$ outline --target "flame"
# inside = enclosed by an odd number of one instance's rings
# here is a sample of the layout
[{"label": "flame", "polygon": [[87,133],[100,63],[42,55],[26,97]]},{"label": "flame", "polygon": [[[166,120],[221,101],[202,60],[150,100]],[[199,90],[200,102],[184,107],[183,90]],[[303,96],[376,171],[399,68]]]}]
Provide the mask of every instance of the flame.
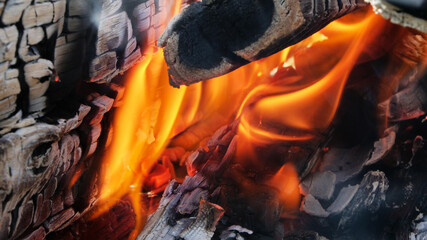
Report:
[{"label": "flame", "polygon": [[127,82],[126,88],[127,92],[123,100],[123,104],[116,114],[114,126],[114,133],[112,145],[104,160],[102,180],[102,190],[100,196],[100,200],[107,209],[125,194],[130,194],[134,204],[134,208],[136,212],[140,210],[139,206],[140,198],[139,194],[144,180],[166,146],[173,133],[173,127],[186,91],[185,87],[178,90],[169,87],[167,81],[155,81],[155,79],[168,79],[167,69],[163,62],[163,57],[161,51],[151,54],[147,54],[143,61],[134,68]]},{"label": "flame", "polygon": [[279,199],[281,200],[282,204],[286,209],[291,210],[298,210],[300,203],[300,197],[301,199],[299,188],[299,177],[297,172],[294,166],[290,163],[285,163],[275,175],[269,180],[269,185],[277,187],[275,188],[280,189],[280,194]]},{"label": "flame", "polygon": [[[381,18],[369,12],[367,17],[352,23],[345,23],[338,21],[333,22],[327,27],[289,50],[296,51],[285,60],[288,64],[290,61],[297,75],[285,78],[281,82],[273,84],[265,84],[257,87],[248,95],[239,111],[241,122],[239,129],[240,133],[254,140],[261,141],[298,141],[307,140],[326,129],[330,124],[335,114],[347,79],[356,62],[364,50],[366,45],[380,33],[384,22]],[[375,26],[377,30],[372,30],[371,26]]]},{"label": "flame", "polygon": [[[299,141],[308,140],[328,127],[337,109],[347,77],[366,47],[367,39],[374,39],[381,31],[384,20],[369,11],[355,18],[351,16],[332,23],[324,29],[305,40],[270,57],[250,64],[226,75],[187,87],[176,89],[169,86],[167,68],[161,51],[147,52],[141,62],[133,68],[127,78],[123,102],[115,115],[111,147],[105,155],[101,177],[102,186],[99,201],[99,207],[94,217],[98,216],[125,195],[130,195],[137,217],[137,226],[130,238],[135,238],[141,229],[148,214],[147,210],[141,204],[141,192],[144,182],[151,188],[158,188],[175,173],[167,171],[171,164],[165,168],[156,164],[167,146],[180,146],[187,150],[191,149],[221,126],[235,119],[240,119],[239,132],[246,140],[265,143],[280,141]],[[298,175],[292,166],[285,164],[271,180],[282,189],[281,198],[287,207],[294,208],[299,201],[298,186]],[[168,18],[178,12],[181,2],[169,4],[171,13]]]}]

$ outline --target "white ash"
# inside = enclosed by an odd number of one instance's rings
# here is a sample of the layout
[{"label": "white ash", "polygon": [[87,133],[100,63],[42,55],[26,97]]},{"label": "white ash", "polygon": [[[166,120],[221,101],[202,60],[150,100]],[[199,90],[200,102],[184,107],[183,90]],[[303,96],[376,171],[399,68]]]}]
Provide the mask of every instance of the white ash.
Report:
[{"label": "white ash", "polygon": [[329,171],[324,171],[326,172],[318,172],[311,174],[305,178],[305,179],[301,184],[301,188],[302,188],[304,192],[306,192],[319,199],[328,200],[332,197],[332,195],[334,192],[336,180],[336,176],[333,172]]},{"label": "white ash", "polygon": [[305,212],[310,215],[318,217],[327,217],[329,216],[329,212],[328,212],[324,209],[320,203],[316,198],[309,194],[305,197],[301,206],[301,210]]},{"label": "white ash", "polygon": [[407,27],[413,28],[425,33],[427,33],[427,21],[423,19],[418,18],[401,10],[400,8],[388,3],[384,0],[363,0],[366,2],[371,4],[375,12],[379,14],[386,19],[390,19],[391,22],[397,24]]}]

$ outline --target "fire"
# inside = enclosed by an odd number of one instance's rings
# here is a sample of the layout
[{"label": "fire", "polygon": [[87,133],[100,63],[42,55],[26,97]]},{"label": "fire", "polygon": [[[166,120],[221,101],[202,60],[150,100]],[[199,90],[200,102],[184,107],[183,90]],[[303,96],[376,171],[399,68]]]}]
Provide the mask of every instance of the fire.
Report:
[{"label": "fire", "polygon": [[[370,13],[366,18],[350,23],[334,22],[324,29],[297,45],[292,47],[285,63],[293,63],[287,67],[296,72],[293,76],[286,77],[277,82],[261,85],[253,89],[246,99],[240,110],[241,125],[239,129],[241,133],[257,141],[297,141],[308,140],[318,133],[324,131],[329,125],[335,114],[348,76],[359,57],[365,49],[366,45],[380,33],[384,22],[380,17]],[[373,30],[371,26],[377,26],[377,30]]]},{"label": "fire", "polygon": [[269,182],[269,184],[281,190],[279,198],[283,204],[285,208],[290,210],[294,210],[299,208],[300,201],[299,186],[299,179],[298,174],[294,166],[290,163],[285,163]]},{"label": "fire", "polygon": [[[239,134],[247,140],[264,143],[283,141],[299,141],[308,140],[328,127],[335,114],[348,75],[371,39],[381,32],[381,25],[386,22],[369,11],[355,18],[351,16],[333,23],[304,41],[270,57],[250,64],[226,75],[187,87],[173,88],[169,86],[167,68],[161,51],[146,52],[144,59],[127,76],[126,92],[121,106],[115,115],[111,147],[105,155],[101,177],[102,185],[99,202],[99,210],[96,215],[109,208],[118,200],[128,194],[131,198],[138,217],[137,226],[131,238],[135,238],[142,227],[148,212],[141,205],[141,191],[144,183],[152,188],[160,188],[165,181],[173,176],[166,168],[157,166],[152,169],[168,145],[180,146],[187,150],[191,149],[221,126],[235,119],[240,119]],[[281,198],[287,206],[295,207],[299,202],[298,175],[290,165],[284,165],[271,181],[283,183],[278,185],[282,190]],[[172,4],[170,17],[179,10],[180,3]],[[193,134],[180,136],[184,130]]]}]

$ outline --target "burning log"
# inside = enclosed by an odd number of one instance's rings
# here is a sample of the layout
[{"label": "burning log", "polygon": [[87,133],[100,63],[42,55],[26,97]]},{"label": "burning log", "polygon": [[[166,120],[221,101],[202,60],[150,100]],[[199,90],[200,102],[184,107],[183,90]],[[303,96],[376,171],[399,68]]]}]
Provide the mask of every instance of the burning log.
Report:
[{"label": "burning log", "polygon": [[[200,189],[202,183],[197,177],[187,181],[177,188],[177,182],[171,183],[166,190],[160,203],[158,210],[149,218],[146,226],[137,239],[139,240],[152,239],[174,239],[178,238],[189,239],[210,239],[213,235],[217,224],[224,212],[222,208],[203,199],[207,197],[206,194],[196,194],[199,192],[194,189]],[[195,218],[179,218],[177,214],[192,214],[198,208],[197,214]],[[182,209],[186,205],[191,208],[184,211]],[[186,191],[191,191],[189,195]],[[184,198],[185,194],[189,197]],[[200,184],[198,186],[192,184]]]},{"label": "burning log", "polygon": [[[0,176],[0,239],[7,238],[16,239],[65,238],[64,233],[72,239],[77,236],[63,230],[90,210],[98,194],[98,180],[97,169],[100,150],[108,144],[109,113],[118,103],[123,91],[118,74],[127,70],[142,57],[141,49],[145,42],[154,41],[161,32],[166,1],[109,1],[58,0],[50,1],[5,0],[0,2],[1,26],[0,31],[0,45],[2,49],[0,59],[0,172],[5,173]],[[236,237],[251,235],[255,238],[263,234],[283,236],[279,215],[281,206],[277,199],[278,188],[253,180],[256,191],[247,194],[235,178],[240,172],[257,175],[251,179],[264,178],[264,173],[245,172],[231,160],[235,151],[236,133],[226,127],[213,136],[207,147],[198,149],[188,159],[189,170],[196,174],[176,188],[176,182],[171,185],[172,192],[166,192],[162,208],[150,219],[152,234],[147,229],[141,237],[163,236],[165,230],[169,236],[187,238],[210,238],[213,234]],[[315,6],[301,4],[296,0],[283,3],[272,1],[257,1],[253,8],[248,0],[235,5],[230,1],[209,1],[195,5],[175,23],[178,28],[187,24],[190,30],[199,23],[187,22],[186,18],[207,19],[207,24],[219,20],[210,14],[214,11],[239,13],[234,17],[246,20],[254,16],[257,28],[242,31],[226,22],[235,18],[222,18],[216,27],[206,28],[208,38],[207,46],[219,38],[224,38],[230,46],[213,45],[208,49],[221,50],[220,56],[233,65],[229,68],[219,67],[219,71],[227,71],[272,53],[305,37],[333,19],[363,4],[355,1],[328,1],[329,11],[318,1]],[[373,181],[360,186],[354,177],[364,173],[364,166],[376,167],[387,155],[395,150],[396,134],[394,130],[375,143],[373,151],[371,146],[363,149],[357,170],[350,174],[351,186],[340,188],[348,182],[337,173],[328,171],[308,174],[306,205],[314,204],[333,217],[343,213],[346,207],[354,209],[354,202],[363,198],[362,189]],[[129,203],[120,203],[96,223],[85,224],[90,233],[80,237],[123,238],[127,236],[134,226],[134,214]],[[320,152],[319,144],[308,144],[282,151],[296,163],[304,176],[310,171]],[[411,119],[424,113],[417,107],[425,105],[424,90],[412,87],[406,92],[395,96],[396,114],[408,103],[414,105],[408,115]],[[190,150],[197,143],[188,141],[185,137],[179,136],[171,143]],[[320,238],[316,232],[299,231],[287,234],[286,238],[310,236]],[[215,30],[218,26],[241,33],[244,41],[221,31],[216,35]],[[414,155],[421,150],[424,137],[417,136],[411,149]],[[189,132],[198,138],[209,136],[212,132],[189,128]],[[281,24],[289,24],[286,33],[270,34]],[[408,60],[413,61],[419,57],[418,47],[409,52]],[[172,26],[171,31],[175,38],[185,35]],[[402,211],[401,216],[413,219],[409,208]],[[173,36],[166,40],[166,51],[173,45]],[[313,151],[312,162],[308,164],[302,160]],[[286,14],[278,16],[273,13],[274,6]],[[154,38],[146,39],[146,31],[154,31]],[[342,150],[334,160],[350,153]],[[415,92],[419,96],[414,103],[410,97]],[[324,10],[328,14],[324,22],[320,16]],[[294,39],[286,34],[302,33]],[[276,168],[276,161],[273,167],[265,165],[261,168]],[[211,122],[204,122],[198,126],[206,130],[203,125]],[[242,24],[252,26],[252,20]],[[408,43],[418,43],[416,37]],[[202,11],[199,16],[191,11]],[[289,7],[287,13],[281,6]],[[326,208],[325,201],[332,204]],[[102,233],[96,236],[98,228]],[[367,162],[365,156],[370,155]]]},{"label": "burning log", "polygon": [[[284,236],[279,220],[282,207],[279,198],[279,187],[269,182],[271,168],[278,165],[271,160],[270,164],[257,167],[263,170],[254,170],[254,166],[245,166],[244,162],[239,162],[236,157],[239,136],[236,135],[237,120],[234,124],[225,126],[217,130],[208,141],[205,147],[200,147],[187,156],[186,162],[189,175],[181,185],[174,181],[170,183],[164,193],[158,209],[150,216],[144,229],[137,239],[149,239],[181,237],[185,239],[193,239],[186,237],[189,232],[198,232],[204,235],[204,239],[211,239],[214,232],[224,237],[250,234],[255,238],[280,238]],[[307,163],[311,160],[311,155],[302,155],[297,151],[287,154],[289,162],[296,156],[308,158],[300,161]],[[200,213],[205,211],[203,204],[211,206],[209,211],[214,217],[209,217]],[[310,163],[305,165],[301,163],[299,171],[303,174],[311,167]],[[289,177],[284,174],[281,179],[287,183]],[[204,222],[199,227],[195,228],[197,222]],[[223,213],[225,218],[218,222]],[[241,227],[232,224],[243,225]],[[206,224],[212,228],[207,228]]]},{"label": "burning log", "polygon": [[[232,140],[227,133],[231,133],[232,137],[235,130],[228,126],[218,130],[211,139],[210,149],[213,150],[221,145],[229,149],[225,152],[216,152],[211,151],[205,154],[201,153],[202,149],[196,151],[189,156],[188,169],[201,168],[213,155],[218,154],[214,158],[215,164],[207,164],[207,169],[204,169],[192,176],[187,177],[181,185],[175,181],[171,182],[166,189],[159,206],[155,213],[150,216],[144,229],[138,237],[138,240],[147,239],[174,239],[180,237],[187,239],[192,239],[183,237],[188,236],[198,236],[202,239],[210,239],[213,235],[217,224],[224,212],[224,208],[209,202],[218,197],[218,193],[219,189],[217,184],[214,185],[210,184],[211,179],[215,181],[211,174],[221,174],[229,164],[230,155],[234,154],[235,149],[231,145]],[[214,171],[220,169],[222,164],[222,171]],[[188,215],[197,217],[184,217]]]},{"label": "burning log", "polygon": [[260,1],[256,0],[238,1],[227,0],[229,1],[210,1],[193,3],[172,20],[158,42],[159,47],[164,47],[165,59],[169,66],[170,84],[176,87],[180,85],[189,85],[196,82],[225,74],[248,63],[273,54],[308,37],[322,28],[332,21],[367,4],[362,1],[333,0],[329,1],[310,1],[302,0],[284,1],[274,0]]}]

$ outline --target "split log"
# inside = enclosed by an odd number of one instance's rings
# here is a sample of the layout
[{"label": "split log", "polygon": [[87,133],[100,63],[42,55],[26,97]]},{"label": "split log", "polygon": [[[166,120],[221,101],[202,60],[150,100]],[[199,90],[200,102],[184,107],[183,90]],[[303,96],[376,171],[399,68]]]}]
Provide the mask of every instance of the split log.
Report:
[{"label": "split log", "polygon": [[188,85],[203,80],[219,76],[229,72],[248,63],[273,54],[308,37],[325,26],[332,21],[354,10],[366,5],[363,1],[334,0],[330,1],[316,1],[296,0],[286,1],[274,0],[260,1],[256,0],[236,1],[230,0],[226,1],[216,1],[196,2],[186,8],[170,22],[167,28],[158,41],[159,47],[164,47],[165,59],[169,67],[170,81],[171,86]]},{"label": "split log", "polygon": [[1,55],[0,62],[8,61],[12,61],[16,56],[15,55],[17,46],[18,38],[18,30],[15,25],[3,28],[0,29],[0,40],[1,44],[0,47],[5,50],[2,50]]},{"label": "split log", "polygon": [[17,23],[21,18],[23,11],[29,6],[32,1],[30,0],[24,0],[22,1],[7,1],[2,15],[2,22],[6,25]]}]

